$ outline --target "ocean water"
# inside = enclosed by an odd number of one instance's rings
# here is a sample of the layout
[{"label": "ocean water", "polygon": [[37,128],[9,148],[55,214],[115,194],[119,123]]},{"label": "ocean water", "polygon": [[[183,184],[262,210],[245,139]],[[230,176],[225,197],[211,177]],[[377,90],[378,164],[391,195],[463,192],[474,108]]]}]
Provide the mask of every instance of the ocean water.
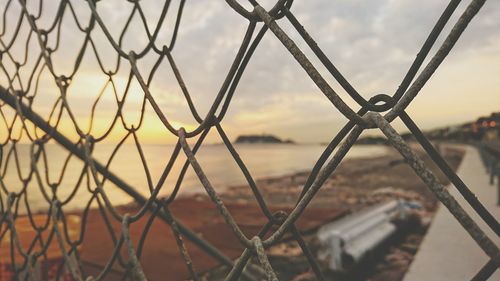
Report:
[{"label": "ocean water", "polygon": [[[46,209],[49,205],[43,194],[52,196],[49,184],[59,183],[56,192],[58,199],[62,202],[69,201],[65,204],[64,209],[79,209],[85,207],[91,197],[91,191],[96,185],[92,178],[83,177],[78,186],[78,181],[81,176],[83,167],[82,161],[75,157],[70,157],[62,174],[66,160],[70,154],[57,144],[48,144],[37,165],[39,173],[35,173],[26,187],[28,189],[27,198],[22,198],[22,206],[26,200],[33,211]],[[295,173],[310,170],[325,148],[325,145],[303,144],[236,144],[235,148],[255,180],[256,179]],[[223,192],[226,187],[247,183],[243,174],[224,145],[204,145],[195,156],[211,183],[218,192]],[[135,144],[124,144],[115,155],[109,165],[110,170],[147,197],[150,195],[149,180]],[[30,170],[30,145],[18,144],[16,147],[18,158],[12,152],[9,156],[10,146],[3,147],[0,169],[3,186],[10,192],[18,192],[24,187],[20,178],[27,178]],[[151,184],[155,187],[174,149],[174,145],[141,145],[149,172]],[[181,151],[159,194],[164,197],[172,192],[186,158]],[[377,145],[361,145],[353,147],[346,157],[352,158],[381,156],[386,153],[386,147]],[[180,194],[206,192],[190,166],[181,184]],[[110,182],[106,181],[103,187],[110,201],[116,205],[132,202],[130,197]],[[103,164],[107,163],[115,146],[110,144],[97,144],[93,152],[93,157]],[[5,203],[5,194],[2,190],[2,199]],[[66,200],[73,194],[72,200]]]}]

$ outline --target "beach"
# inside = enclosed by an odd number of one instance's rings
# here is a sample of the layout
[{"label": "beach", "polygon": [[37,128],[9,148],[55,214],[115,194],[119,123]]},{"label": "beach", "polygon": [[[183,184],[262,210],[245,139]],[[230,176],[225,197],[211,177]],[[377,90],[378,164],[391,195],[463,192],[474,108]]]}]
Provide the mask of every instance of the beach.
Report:
[{"label": "beach", "polygon": [[[342,162],[321,188],[312,201],[309,207],[314,208],[338,208],[352,213],[371,205],[393,199],[403,199],[423,207],[414,211],[416,222],[403,236],[396,238],[375,262],[364,267],[348,280],[394,281],[402,280],[422,240],[436,210],[438,202],[435,196],[395,150],[388,148],[386,155],[368,158],[348,159]],[[270,260],[276,270],[284,280],[315,280],[314,275],[309,269],[306,260],[296,242],[288,242],[274,247],[269,250]],[[256,182],[267,204],[294,205],[310,172],[300,172],[291,175],[261,179]],[[255,200],[248,186],[232,186],[221,196],[224,201],[254,204]],[[457,169],[465,152],[460,148],[449,146],[441,146],[440,152],[453,170]],[[436,174],[441,183],[446,185],[450,182],[418,145],[412,143],[412,147],[430,170]],[[314,233],[305,236],[313,252],[317,251],[319,246]],[[320,262],[329,280],[344,280],[327,269],[325,264]],[[208,280],[217,280],[217,273]]]},{"label": "beach", "polygon": [[[415,254],[436,209],[437,201],[434,196],[394,149],[384,146],[358,146],[357,151],[364,151],[364,155],[345,159],[329,177],[309,205],[299,221],[297,226],[315,256],[320,246],[315,235],[317,229],[324,224],[377,203],[396,198],[410,201],[423,207],[414,212],[419,224],[394,241],[373,263],[357,273],[361,280],[401,280]],[[200,193],[181,192],[169,207],[174,217],[219,249],[231,259],[237,259],[244,249],[206,193],[201,189]],[[189,278],[189,273],[176,246],[172,230],[165,222],[155,219],[148,234],[140,260],[147,275],[153,280],[161,280],[166,273],[177,281]],[[117,240],[103,222],[103,211],[110,218],[111,214],[104,209],[92,208],[87,215],[83,242],[79,250],[84,275],[99,275],[112,255]],[[304,170],[291,173],[257,178],[256,184],[266,203],[273,212],[281,210],[290,213],[297,201],[310,172]],[[218,190],[218,194],[247,237],[253,237],[267,221],[248,185],[236,184]],[[315,280],[297,243],[285,234],[285,239],[268,250],[269,259],[282,280]],[[187,239],[184,239],[192,259],[194,267],[204,280],[220,280],[227,272],[227,267],[221,266]],[[452,168],[457,169],[464,152],[454,147],[444,147],[440,151]],[[131,226],[131,241],[139,241],[151,212]],[[418,146],[411,145],[444,185],[449,183]],[[125,271],[119,263],[115,262],[105,280],[120,280]],[[132,202],[116,206],[120,214],[136,214],[141,207]],[[324,261],[319,261],[327,280],[343,280],[327,269]],[[121,223],[111,219],[112,233],[121,234]],[[70,209],[66,213],[80,215],[79,211]],[[122,249],[123,259],[127,260],[127,253]],[[380,151],[371,155],[365,151]],[[168,259],[168,267],[163,263]]]}]

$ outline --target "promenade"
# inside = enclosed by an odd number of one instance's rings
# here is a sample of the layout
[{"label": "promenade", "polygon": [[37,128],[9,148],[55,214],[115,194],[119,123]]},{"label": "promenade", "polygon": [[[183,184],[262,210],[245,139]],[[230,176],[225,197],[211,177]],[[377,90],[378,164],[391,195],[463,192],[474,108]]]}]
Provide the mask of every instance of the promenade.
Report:
[{"label": "promenade", "polygon": [[[486,263],[489,259],[449,212],[446,207],[441,204],[416,256],[404,280],[409,281],[425,280],[429,281],[460,280],[470,280]],[[459,176],[496,219],[500,218],[500,206],[497,206],[497,185],[489,185],[489,177],[481,160],[479,153],[475,148],[467,146],[464,158],[457,172]],[[454,186],[450,186],[449,191],[462,205],[466,211],[496,244],[500,246],[500,239],[494,234],[465,201]],[[500,280],[500,269],[491,276],[490,280]]]}]

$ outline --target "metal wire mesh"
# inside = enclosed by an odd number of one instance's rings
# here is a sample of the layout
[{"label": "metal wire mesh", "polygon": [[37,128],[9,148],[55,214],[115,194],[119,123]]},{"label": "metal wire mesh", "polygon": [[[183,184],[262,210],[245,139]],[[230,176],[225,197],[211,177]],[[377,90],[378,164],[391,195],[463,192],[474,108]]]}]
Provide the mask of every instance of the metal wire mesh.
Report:
[{"label": "metal wire mesh", "polygon": [[[253,255],[260,262],[269,280],[278,280],[264,249],[278,243],[287,232],[298,242],[318,280],[324,279],[314,257],[294,224],[364,130],[381,130],[390,142],[468,232],[478,245],[492,260],[484,268],[499,267],[500,251],[467,214],[392,127],[391,122],[399,118],[480,216],[499,235],[499,224],[447,164],[422,133],[405,110],[449,53],[469,23],[484,4],[485,0],[472,0],[437,50],[424,67],[423,62],[461,1],[452,0],[439,18],[394,95],[379,94],[367,100],[357,92],[315,42],[292,12],[293,0],[278,0],[272,9],[266,10],[255,1],[249,1],[254,9],[248,10],[235,0],[226,0],[228,7],[249,21],[246,32],[226,77],[206,116],[199,114],[172,53],[181,24],[185,0],[181,0],[174,11],[169,0],[158,6],[162,13],[153,27],[146,19],[140,1],[130,1],[131,9],[124,28],[117,34],[113,34],[105,23],[106,14],[101,14],[98,8],[102,1],[87,0],[88,21],[83,22],[75,11],[73,1],[60,0],[52,22],[43,29],[38,19],[47,11],[44,1],[38,0],[35,8],[24,0],[8,0],[4,7],[2,28],[0,35],[0,67],[4,78],[0,93],[0,112],[3,129],[1,137],[0,206],[0,242],[9,239],[8,247],[20,255],[12,254],[9,262],[14,279],[32,280],[35,264],[47,258],[48,245],[56,240],[65,262],[57,269],[57,279],[63,278],[65,270],[74,280],[103,280],[116,263],[125,269],[125,279],[147,280],[141,266],[140,254],[152,222],[158,218],[170,225],[187,268],[194,280],[199,279],[183,239],[188,239],[217,260],[231,268],[226,280],[235,280],[245,274],[243,270]],[[245,69],[264,35],[269,33],[274,34],[331,103],[332,109],[340,111],[347,119],[346,124],[328,145],[312,169],[294,209],[290,213],[270,211],[254,180],[221,125]],[[268,221],[256,237],[246,237],[205,174],[195,155],[208,135],[214,128],[244,175]],[[183,178],[189,166],[193,168],[210,198],[245,249],[236,261],[229,259],[209,243],[174,218],[168,208],[179,192]],[[82,273],[78,249],[85,241],[84,229],[88,212],[92,204],[99,206],[107,224],[106,230],[114,237],[114,251],[108,263],[96,277]],[[144,125],[145,107],[151,107],[165,130],[178,140],[158,182],[153,183],[137,134]],[[86,52],[96,57],[106,82],[98,97],[94,99],[87,128],[78,122],[75,111],[79,109],[69,104],[67,95],[76,74],[87,57]],[[150,85],[155,80],[158,67],[166,64],[171,68],[189,106],[190,112],[198,123],[196,128],[188,130],[174,126],[164,108],[159,105]],[[149,196],[145,196],[110,170],[113,157],[128,138],[133,140],[148,180]],[[74,20],[84,41],[78,48],[77,58],[65,74],[59,73],[52,59],[60,46],[62,21],[68,17]],[[343,101],[300,49],[280,26],[280,21],[287,21],[291,24],[329,73],[361,108],[357,113]],[[79,189],[91,194],[86,208],[82,210],[81,235],[74,240],[68,232],[68,215],[62,208],[74,199]],[[112,89],[115,105],[113,122],[99,134],[94,133],[96,108],[108,86]],[[33,109],[33,104],[47,96],[37,84],[43,72],[49,72],[59,92],[46,119]],[[121,214],[113,204],[103,186],[109,180],[142,207],[136,214]],[[132,124],[127,121],[124,111],[128,90],[133,81],[137,82],[144,94],[139,111],[139,122]],[[93,154],[94,145],[107,140],[116,127],[126,131],[106,164],[100,163]],[[131,28],[134,17],[138,17],[148,39],[137,51],[129,51],[123,46],[126,33]],[[71,191],[64,196],[58,188],[68,169],[67,163],[74,158],[82,160],[78,180]],[[187,158],[173,190],[168,197],[160,200],[159,195],[179,154],[185,154]],[[27,199],[34,188],[39,189],[48,205],[43,222],[35,222]],[[25,211],[35,236],[29,248],[22,248],[16,230],[16,220],[21,217],[21,208]],[[116,56],[115,68],[105,68],[93,31],[102,30],[106,42],[112,46]],[[56,171],[49,171],[50,153],[46,152],[48,142],[58,142],[67,152],[65,164]],[[135,246],[130,237],[129,227],[149,212],[153,213]],[[18,144],[21,139],[30,140],[30,164],[20,165]],[[167,17],[173,17],[170,42],[158,42],[158,34]],[[128,65],[129,69],[124,94],[120,96],[116,83],[117,72]],[[61,133],[60,123],[69,119],[75,134],[72,139]],[[149,54],[156,56],[150,71],[141,70],[140,63]],[[17,174],[20,189],[8,185],[5,179],[9,175]],[[122,223],[121,233],[115,233],[111,225],[112,220]],[[13,48],[23,41],[22,56]],[[197,139],[192,147],[188,142],[189,138]],[[19,31],[28,26],[27,35]],[[34,63],[28,63],[28,58],[34,58]]]}]

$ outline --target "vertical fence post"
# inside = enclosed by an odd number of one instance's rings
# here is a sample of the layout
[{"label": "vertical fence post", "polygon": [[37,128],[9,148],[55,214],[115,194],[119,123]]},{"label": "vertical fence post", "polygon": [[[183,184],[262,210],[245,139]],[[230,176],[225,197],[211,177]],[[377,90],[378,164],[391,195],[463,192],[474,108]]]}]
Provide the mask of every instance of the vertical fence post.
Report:
[{"label": "vertical fence post", "polygon": [[500,206],[500,167],[498,167],[496,171],[497,179],[497,205]]},{"label": "vertical fence post", "polygon": [[490,185],[493,185],[494,183],[494,179],[496,172],[495,170],[496,166],[496,160],[494,159],[493,158],[490,162],[489,172],[490,174]]}]

